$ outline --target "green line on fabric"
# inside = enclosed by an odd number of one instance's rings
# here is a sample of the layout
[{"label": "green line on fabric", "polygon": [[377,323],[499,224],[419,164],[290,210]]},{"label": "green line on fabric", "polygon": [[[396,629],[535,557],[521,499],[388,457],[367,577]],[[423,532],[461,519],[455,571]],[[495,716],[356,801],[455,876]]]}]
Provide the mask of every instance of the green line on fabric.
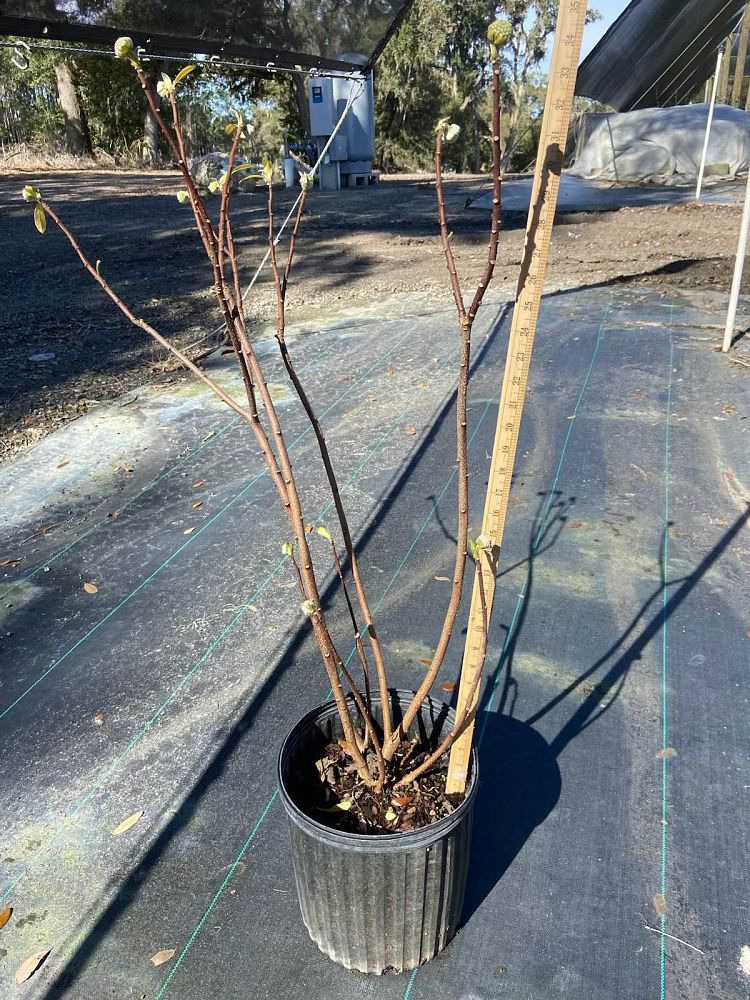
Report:
[{"label": "green line on fabric", "polygon": [[[674,343],[673,306],[669,321],[669,372],[665,434],[664,466],[665,470],[664,501],[663,554],[662,579],[663,583],[662,608],[662,750],[666,750],[668,745],[667,689],[668,643],[668,609],[669,534],[670,499],[670,431],[673,383]],[[663,755],[661,763],[662,793],[661,840],[661,892],[665,901],[667,892],[667,822],[668,818],[667,781],[667,759]],[[665,911],[660,918],[660,1000],[666,1000],[666,933],[667,915]]]},{"label": "green line on fabric", "polygon": [[[532,555],[535,553],[541,541],[560,477],[580,406],[589,383],[597,359],[605,325],[612,308],[611,297],[604,310],[597,334],[592,355],[573,409],[572,419],[568,423],[568,428],[564,440],[552,485],[550,489],[539,528],[532,547]],[[487,723],[502,675],[505,656],[514,635],[517,620],[526,595],[526,584],[524,584],[517,600],[502,649],[499,666],[485,714],[478,741],[481,744]]]}]

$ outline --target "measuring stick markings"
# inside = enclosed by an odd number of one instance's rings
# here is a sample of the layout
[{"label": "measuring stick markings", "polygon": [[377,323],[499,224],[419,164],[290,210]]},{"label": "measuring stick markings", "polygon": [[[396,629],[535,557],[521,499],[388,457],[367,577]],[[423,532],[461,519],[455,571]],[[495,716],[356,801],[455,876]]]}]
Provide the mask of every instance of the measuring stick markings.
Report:
[{"label": "measuring stick markings", "polygon": [[[525,245],[508,347],[481,533],[491,543],[477,555],[483,562],[483,578],[488,618],[492,611],[499,557],[506,523],[510,488],[544,281],[546,273],[564,151],[571,116],[577,68],[586,16],[586,4],[581,0],[561,0],[526,231]],[[476,680],[484,665],[483,623],[478,578],[475,574],[456,712],[458,719],[468,712],[468,724],[451,749],[446,791],[450,793],[464,792],[468,773],[474,726],[473,717],[481,686]]]}]

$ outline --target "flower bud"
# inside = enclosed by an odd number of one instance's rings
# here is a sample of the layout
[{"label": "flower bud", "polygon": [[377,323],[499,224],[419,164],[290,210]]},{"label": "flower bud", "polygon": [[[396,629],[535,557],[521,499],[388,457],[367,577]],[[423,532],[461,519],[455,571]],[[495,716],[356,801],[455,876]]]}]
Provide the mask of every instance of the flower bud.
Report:
[{"label": "flower bud", "polygon": [[512,35],[512,24],[506,19],[499,19],[492,22],[489,26],[487,32],[488,41],[497,48],[501,48],[508,43]]},{"label": "flower bud", "polygon": [[25,185],[22,191],[22,197],[27,202],[37,202],[41,200],[41,193],[37,188],[31,185]]},{"label": "flower bud", "polygon": [[117,39],[114,45],[114,53],[117,58],[128,60],[135,62],[137,61],[135,47],[133,41],[130,37],[124,36]]},{"label": "flower bud", "polygon": [[177,199],[180,204],[184,204],[189,201],[189,196],[187,190],[179,190],[176,194]]}]

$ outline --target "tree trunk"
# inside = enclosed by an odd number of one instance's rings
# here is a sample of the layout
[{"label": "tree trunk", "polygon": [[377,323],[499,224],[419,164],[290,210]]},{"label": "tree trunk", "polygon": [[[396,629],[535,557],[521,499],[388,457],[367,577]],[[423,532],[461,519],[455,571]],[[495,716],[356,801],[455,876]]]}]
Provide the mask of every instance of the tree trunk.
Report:
[{"label": "tree trunk", "polygon": [[739,43],[731,97],[731,104],[735,107],[740,108],[741,94],[748,48],[748,41],[750,34],[750,4],[747,4],[744,11],[739,39]]},{"label": "tree trunk", "polygon": [[149,109],[147,109],[144,121],[144,128],[142,158],[145,167],[155,168],[158,164],[159,156],[158,146],[159,130],[159,125]]},{"label": "tree trunk", "polygon": [[59,102],[64,118],[68,150],[72,155],[83,156],[92,156],[92,144],[88,125],[83,105],[76,81],[72,64],[67,61],[60,61],[54,65]]},{"label": "tree trunk", "polygon": [[731,34],[726,40],[723,53],[723,58],[719,78],[716,101],[719,104],[725,104],[727,100],[727,96],[733,40],[733,36]]},{"label": "tree trunk", "polygon": [[481,129],[479,117],[476,110],[476,106],[472,105],[472,116],[474,140],[474,173],[477,174],[481,172],[482,165],[481,146]]},{"label": "tree trunk", "polygon": [[308,99],[303,79],[297,74],[292,74],[292,86],[297,106],[302,133],[306,136],[310,134],[310,121]]}]

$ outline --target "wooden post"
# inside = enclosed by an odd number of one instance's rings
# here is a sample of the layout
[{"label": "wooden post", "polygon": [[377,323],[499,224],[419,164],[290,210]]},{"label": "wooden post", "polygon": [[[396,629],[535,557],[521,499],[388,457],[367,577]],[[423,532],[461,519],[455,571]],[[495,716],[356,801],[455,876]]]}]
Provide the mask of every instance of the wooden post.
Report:
[{"label": "wooden post", "polygon": [[[489,546],[480,553],[488,619],[492,609],[499,555],[505,526],[511,481],[547,262],[559,189],[562,165],[572,110],[576,76],[586,15],[586,3],[582,0],[561,0],[559,10],[527,224],[525,246],[508,347],[481,532]],[[465,789],[471,752],[474,725],[473,714],[479,694],[484,642],[483,618],[478,580],[475,576],[458,697],[457,716],[469,711],[470,721],[451,749],[446,792],[461,792]]]},{"label": "wooden post", "polygon": [[723,52],[722,66],[719,81],[718,80],[717,102],[724,105],[727,101],[727,97],[733,40],[733,35],[729,35],[725,42]]},{"label": "wooden post", "polygon": [[731,104],[739,109],[740,103],[742,86],[745,73],[745,69],[748,47],[748,40],[750,36],[750,3],[745,5],[739,38],[738,50],[731,96]]}]

